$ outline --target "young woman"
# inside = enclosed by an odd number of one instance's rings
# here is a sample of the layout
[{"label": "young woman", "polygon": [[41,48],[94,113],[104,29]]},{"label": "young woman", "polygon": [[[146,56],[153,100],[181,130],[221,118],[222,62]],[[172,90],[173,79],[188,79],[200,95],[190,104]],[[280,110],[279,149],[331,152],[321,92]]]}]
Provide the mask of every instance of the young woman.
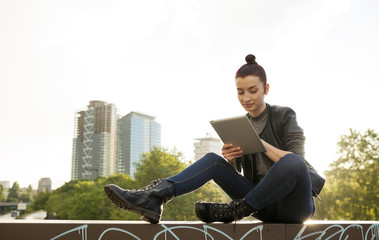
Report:
[{"label": "young woman", "polygon": [[[114,204],[120,208],[141,214],[144,220],[154,223],[158,223],[160,219],[163,205],[173,198],[198,189],[210,180],[214,180],[233,200],[229,203],[197,202],[195,208],[197,216],[204,222],[230,222],[239,220],[249,215],[266,222],[300,223],[312,217],[315,210],[312,194],[312,183],[308,169],[313,169],[304,159],[304,144],[305,138],[302,130],[298,125],[295,112],[287,107],[272,106],[264,102],[269,89],[264,69],[256,63],[254,55],[248,55],[245,59],[247,63],[236,72],[235,81],[239,101],[246,111],[249,118],[259,134],[266,149],[266,153],[244,154],[240,148],[231,144],[225,144],[222,149],[223,158],[213,153],[209,153],[176,175],[162,180],[156,180],[147,185],[144,189],[136,190],[125,190],[113,184],[105,186],[105,192]],[[239,174],[243,168],[243,175]]]}]

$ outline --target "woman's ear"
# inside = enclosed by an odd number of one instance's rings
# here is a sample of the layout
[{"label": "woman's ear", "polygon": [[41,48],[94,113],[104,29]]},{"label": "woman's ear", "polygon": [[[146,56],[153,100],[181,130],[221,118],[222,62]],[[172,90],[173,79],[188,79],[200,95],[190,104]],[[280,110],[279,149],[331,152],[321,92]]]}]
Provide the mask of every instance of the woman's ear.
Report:
[{"label": "woman's ear", "polygon": [[264,91],[264,94],[267,95],[269,91],[269,84],[266,84]]}]

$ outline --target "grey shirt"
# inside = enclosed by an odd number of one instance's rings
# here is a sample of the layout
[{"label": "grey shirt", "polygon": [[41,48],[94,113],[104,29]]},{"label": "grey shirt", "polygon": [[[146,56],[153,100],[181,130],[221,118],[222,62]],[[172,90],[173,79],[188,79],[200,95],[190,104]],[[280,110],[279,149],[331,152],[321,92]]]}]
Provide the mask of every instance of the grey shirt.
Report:
[{"label": "grey shirt", "polygon": [[[256,166],[258,181],[260,181],[266,174],[273,164],[272,160],[270,162],[264,157],[266,153],[257,153],[252,157],[256,159]],[[250,116],[250,120],[256,131],[257,131],[258,135],[261,134],[265,126],[266,126],[268,114],[267,113],[267,108],[265,108],[265,110],[258,116],[254,118]]]}]

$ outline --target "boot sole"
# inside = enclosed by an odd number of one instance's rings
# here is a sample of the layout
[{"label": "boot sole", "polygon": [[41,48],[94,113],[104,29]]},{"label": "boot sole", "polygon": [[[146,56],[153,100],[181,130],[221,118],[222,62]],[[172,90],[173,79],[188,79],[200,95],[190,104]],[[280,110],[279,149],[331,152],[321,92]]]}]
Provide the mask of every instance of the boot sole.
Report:
[{"label": "boot sole", "polygon": [[150,223],[155,224],[159,223],[161,216],[155,212],[142,208],[133,204],[133,203],[129,202],[125,199],[116,191],[111,188],[113,187],[108,185],[104,187],[104,190],[108,197],[112,202],[115,206],[123,210],[133,212],[142,215],[141,219]]}]

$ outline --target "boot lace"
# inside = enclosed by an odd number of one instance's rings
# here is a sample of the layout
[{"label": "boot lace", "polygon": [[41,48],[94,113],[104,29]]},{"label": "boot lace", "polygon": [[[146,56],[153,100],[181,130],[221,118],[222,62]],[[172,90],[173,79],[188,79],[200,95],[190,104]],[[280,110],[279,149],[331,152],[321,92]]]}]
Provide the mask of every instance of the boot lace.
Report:
[{"label": "boot lace", "polygon": [[132,189],[131,192],[139,192],[146,191],[150,190],[156,186],[160,183],[161,183],[162,180],[160,179],[156,179],[158,180],[154,180],[152,181],[144,187],[136,190],[137,189]]},{"label": "boot lace", "polygon": [[214,214],[215,219],[221,219],[219,220],[225,222],[229,222],[236,221],[241,219],[246,216],[245,215],[246,205],[245,206],[244,201],[243,199],[241,200],[234,200],[227,204],[215,204],[215,209],[216,207]]}]

